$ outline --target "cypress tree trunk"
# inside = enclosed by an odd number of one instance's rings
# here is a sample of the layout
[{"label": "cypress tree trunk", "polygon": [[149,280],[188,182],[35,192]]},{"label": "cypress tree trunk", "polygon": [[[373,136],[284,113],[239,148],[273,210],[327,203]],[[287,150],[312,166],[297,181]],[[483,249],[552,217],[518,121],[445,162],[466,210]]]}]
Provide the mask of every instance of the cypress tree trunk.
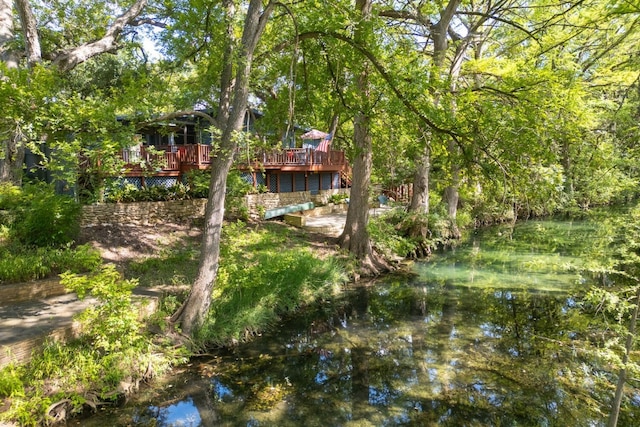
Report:
[{"label": "cypress tree trunk", "polygon": [[[345,227],[343,232],[339,239],[342,248],[346,249],[359,260],[361,271],[366,275],[375,275],[390,268],[380,257],[378,257],[373,251],[367,227],[369,212],[369,192],[372,164],[372,140],[370,132],[370,88],[368,64],[364,63],[357,79],[357,88],[360,95],[360,107],[355,116],[354,125],[354,144],[356,152],[353,170],[353,184],[351,189],[350,198]],[[366,22],[370,20],[372,4],[371,0],[356,0],[356,9],[361,15],[361,20],[356,27],[354,34],[354,39],[358,44],[366,45]]]},{"label": "cypress tree trunk", "polygon": [[[230,70],[229,66],[224,67],[221,84],[233,85],[232,97],[227,123],[219,123],[223,129],[219,150],[213,154],[211,183],[205,215],[205,225],[197,277],[186,300],[180,309],[172,316],[171,321],[181,325],[183,334],[190,335],[203,324],[211,303],[211,296],[218,273],[222,227],[223,223],[227,177],[232,164],[237,144],[233,135],[242,128],[247,106],[250,76],[254,52],[274,6],[272,1],[262,10],[262,0],[251,0],[245,16],[240,53],[228,56],[235,66],[235,79],[230,79],[224,73]],[[232,1],[226,3],[228,15],[236,12]],[[230,39],[227,46],[233,46],[236,40]],[[229,88],[224,86],[221,92],[226,93]],[[229,16],[229,26],[233,21],[232,16]],[[227,33],[233,38],[233,30]]]},{"label": "cypress tree trunk", "polygon": [[629,356],[633,347],[633,341],[635,334],[635,330],[640,308],[640,286],[638,286],[636,298],[636,303],[630,322],[625,347],[625,353],[622,361],[623,365],[620,371],[617,385],[607,426],[610,427],[615,427],[617,426],[624,389],[627,377],[627,372],[626,365],[629,360]]}]

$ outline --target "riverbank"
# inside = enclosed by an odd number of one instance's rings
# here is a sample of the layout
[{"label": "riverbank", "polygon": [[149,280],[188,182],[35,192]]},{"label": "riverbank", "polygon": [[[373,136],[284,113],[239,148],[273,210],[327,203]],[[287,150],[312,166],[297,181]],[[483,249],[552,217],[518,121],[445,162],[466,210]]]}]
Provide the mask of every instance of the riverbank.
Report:
[{"label": "riverbank", "polygon": [[[165,319],[176,309],[196,275],[201,233],[200,228],[169,225],[161,227],[146,227],[126,225],[114,225],[85,228],[80,241],[99,249],[105,262],[116,266],[124,279],[112,280],[116,285],[98,307],[131,295],[121,290],[132,284],[142,288],[162,288],[163,296],[158,312],[147,319],[143,328],[139,328],[133,319],[126,318],[116,326],[125,330],[108,330],[107,319],[96,319],[80,340],[64,345],[50,344],[26,366],[12,365],[0,371],[0,419],[17,421],[21,425],[37,425],[67,418],[83,411],[93,411],[103,405],[112,405],[128,394],[135,393],[140,383],[152,380],[189,355],[175,350]],[[230,223],[224,227],[223,263],[221,267],[211,317],[197,338],[195,350],[247,341],[278,323],[279,318],[320,299],[329,299],[339,294],[349,276],[352,260],[337,247],[335,238],[294,228],[281,223],[256,224]],[[96,343],[103,343],[103,347],[96,351]],[[122,337],[130,335],[130,339],[125,343]]]}]

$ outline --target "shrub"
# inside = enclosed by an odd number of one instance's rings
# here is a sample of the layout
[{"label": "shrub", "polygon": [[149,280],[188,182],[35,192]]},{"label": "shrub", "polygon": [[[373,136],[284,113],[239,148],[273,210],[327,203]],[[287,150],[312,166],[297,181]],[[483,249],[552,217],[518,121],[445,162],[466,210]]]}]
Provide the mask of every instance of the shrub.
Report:
[{"label": "shrub", "polygon": [[338,204],[345,203],[346,201],[349,197],[349,195],[345,193],[336,193],[338,194],[333,194],[330,196],[328,201],[331,203]]},{"label": "shrub", "polygon": [[372,240],[376,248],[388,257],[395,256],[404,257],[416,248],[416,242],[412,239],[406,236],[402,231],[400,225],[406,221],[408,216],[407,213],[399,209],[394,209],[381,215],[372,217],[368,224],[368,229]]},{"label": "shrub", "polygon": [[100,270],[88,275],[78,275],[70,273],[63,273],[61,283],[76,293],[81,300],[90,295],[97,299],[99,303],[89,308],[78,316],[83,326],[83,333],[91,338],[93,347],[106,353],[123,350],[136,345],[143,337],[140,333],[141,324],[138,320],[138,312],[133,305],[131,299],[132,290],[138,285],[137,280],[124,280],[113,265],[106,265]]},{"label": "shrub", "polygon": [[14,213],[12,221],[9,225],[10,230],[10,238],[26,246],[48,247],[60,247],[72,242],[77,238],[79,231],[80,206],[72,197],[56,194],[52,186],[44,183],[35,184],[28,184],[24,186],[20,195],[8,203],[9,211]]},{"label": "shrub", "polygon": [[211,174],[210,170],[192,170],[187,173],[187,180],[189,188],[189,194],[194,198],[207,198],[210,186]]},{"label": "shrub", "polygon": [[93,270],[101,264],[101,258],[99,253],[89,245],[82,245],[74,248],[36,248],[30,249],[0,248],[0,283],[14,283],[40,279],[69,270],[75,273],[80,273]]},{"label": "shrub", "polygon": [[97,300],[92,307],[78,317],[81,323],[81,338],[64,344],[50,340],[45,344],[41,352],[37,353],[28,364],[20,367],[7,366],[0,369],[0,398],[6,398],[0,420],[14,421],[24,426],[49,425],[55,421],[52,415],[58,405],[62,405],[65,414],[75,414],[87,407],[93,408],[110,400],[114,400],[129,392],[119,387],[124,380],[133,385],[131,391],[142,381],[167,371],[172,364],[185,362],[185,350],[158,347],[149,336],[142,331],[136,308],[131,301],[131,291],[136,282],[123,280],[112,265],[86,276],[77,276],[70,273],[64,275],[63,283],[76,291],[81,298],[90,295]]}]

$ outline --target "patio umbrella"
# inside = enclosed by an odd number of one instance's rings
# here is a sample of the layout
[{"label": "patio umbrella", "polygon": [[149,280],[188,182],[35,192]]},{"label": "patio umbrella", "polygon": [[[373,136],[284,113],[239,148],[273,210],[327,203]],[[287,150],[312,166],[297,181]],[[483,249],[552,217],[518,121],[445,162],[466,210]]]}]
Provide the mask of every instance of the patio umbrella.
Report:
[{"label": "patio umbrella", "polygon": [[322,139],[326,138],[328,134],[324,132],[314,129],[313,129],[308,132],[304,133],[301,137],[302,139],[306,139],[313,140]]}]

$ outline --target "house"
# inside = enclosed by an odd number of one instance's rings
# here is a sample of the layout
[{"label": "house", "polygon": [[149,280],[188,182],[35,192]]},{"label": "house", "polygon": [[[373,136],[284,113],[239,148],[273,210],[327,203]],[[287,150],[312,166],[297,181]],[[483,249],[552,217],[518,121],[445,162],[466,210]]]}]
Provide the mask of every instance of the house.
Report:
[{"label": "house", "polygon": [[[283,147],[270,150],[238,149],[236,166],[245,180],[255,187],[274,193],[306,191],[315,194],[321,190],[345,188],[348,183],[347,176],[351,172],[344,151],[331,149],[332,136],[316,129],[301,135],[302,143],[300,148],[285,148],[290,142],[283,143]],[[210,167],[211,137],[207,129],[210,125],[198,116],[182,116],[167,123],[150,125],[140,129],[135,140],[129,148],[123,149],[120,155],[125,164],[123,178],[125,182],[141,187],[162,185],[168,187],[185,181],[187,173],[192,170],[203,170]],[[261,115],[253,110],[247,115],[246,130],[252,131],[254,122]]]},{"label": "house", "polygon": [[331,150],[331,135],[315,130],[302,134],[302,146],[298,148],[282,148],[269,151],[265,150],[244,156],[240,154],[237,167],[251,184],[255,186],[264,186],[269,192],[278,193],[305,191],[315,194],[319,191],[345,188],[348,182],[347,177],[351,171],[343,150]]}]

